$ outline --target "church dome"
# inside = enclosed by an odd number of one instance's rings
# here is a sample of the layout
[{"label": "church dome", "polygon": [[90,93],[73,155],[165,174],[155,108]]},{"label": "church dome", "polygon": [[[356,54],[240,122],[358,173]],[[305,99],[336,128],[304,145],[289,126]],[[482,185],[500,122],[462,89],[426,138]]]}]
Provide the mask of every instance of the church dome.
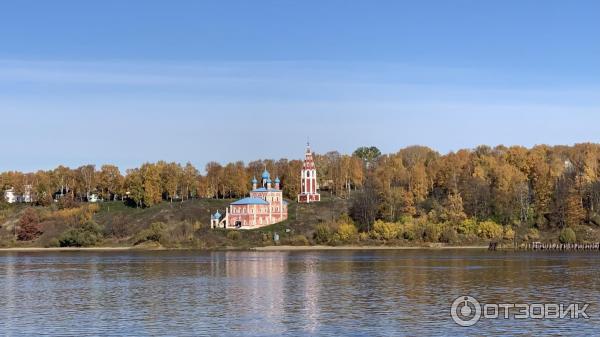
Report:
[{"label": "church dome", "polygon": [[262,174],[262,178],[266,180],[266,179],[270,179],[270,173],[265,169]]},{"label": "church dome", "polygon": [[217,209],[217,212],[213,215],[213,219],[220,219],[221,217],[221,215],[219,211]]},{"label": "church dome", "polygon": [[256,178],[257,177],[253,177],[252,182],[254,184],[256,184],[258,182]]},{"label": "church dome", "polygon": [[276,177],[275,181],[273,182],[277,183],[275,184],[280,183],[280,181],[279,177]]}]

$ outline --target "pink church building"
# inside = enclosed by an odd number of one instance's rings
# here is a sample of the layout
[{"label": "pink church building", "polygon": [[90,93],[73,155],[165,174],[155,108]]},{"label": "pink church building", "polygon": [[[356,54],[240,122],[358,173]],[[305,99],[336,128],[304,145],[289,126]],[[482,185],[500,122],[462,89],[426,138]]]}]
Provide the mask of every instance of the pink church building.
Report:
[{"label": "pink church building", "polygon": [[318,186],[317,175],[316,167],[313,159],[313,155],[311,151],[310,144],[307,144],[303,166],[301,172],[301,187],[300,194],[298,194],[298,203],[303,203],[320,202],[320,194],[317,192],[319,188]]},{"label": "pink church building", "polygon": [[280,188],[280,181],[278,177],[274,181],[273,187],[269,172],[265,169],[262,175],[262,186],[258,187],[256,177],[252,181],[252,189],[250,196],[236,201],[230,204],[223,217],[218,211],[211,216],[211,228],[246,229],[253,229],[277,223],[286,220],[288,216],[288,204],[283,198],[282,191]]}]

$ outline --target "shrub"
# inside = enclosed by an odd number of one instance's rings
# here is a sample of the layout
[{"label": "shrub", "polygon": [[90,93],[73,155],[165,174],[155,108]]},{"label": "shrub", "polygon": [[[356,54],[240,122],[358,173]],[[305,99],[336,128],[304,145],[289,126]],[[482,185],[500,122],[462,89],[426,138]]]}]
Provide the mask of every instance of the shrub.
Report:
[{"label": "shrub", "polygon": [[242,236],[240,232],[236,230],[229,230],[227,234],[227,238],[234,241],[240,240]]},{"label": "shrub", "polygon": [[332,238],[333,232],[328,224],[318,224],[315,229],[313,236],[315,240],[318,244],[326,244],[330,242]]},{"label": "shrub", "polygon": [[32,208],[27,208],[20,217],[19,222],[19,229],[17,235],[17,239],[21,241],[28,241],[33,240],[39,237],[42,233],[41,229],[39,216],[37,212]]},{"label": "shrub", "polygon": [[296,236],[292,237],[290,241],[291,245],[296,246],[306,246],[310,245],[309,242],[309,240],[303,235],[294,235]]},{"label": "shrub", "polygon": [[85,223],[85,224],[75,228],[70,229],[61,235],[59,239],[59,243],[61,247],[77,247],[92,246],[96,244],[101,241],[103,237],[102,232],[102,227],[93,221],[89,221]]},{"label": "shrub", "polygon": [[561,232],[559,236],[559,241],[564,244],[575,243],[577,240],[575,232],[570,228],[566,228],[561,231]]},{"label": "shrub", "polygon": [[515,238],[515,232],[511,227],[507,227],[504,232],[504,239],[507,240],[513,241]]},{"label": "shrub", "polygon": [[526,240],[529,241],[535,241],[539,240],[540,236],[539,231],[535,228],[530,228],[527,233],[525,237]]},{"label": "shrub", "polygon": [[502,226],[493,221],[489,220],[485,221],[479,223],[477,235],[481,238],[484,239],[497,239],[501,238],[503,234],[503,230]]},{"label": "shrub", "polygon": [[53,238],[51,239],[50,239],[47,246],[50,247],[60,247],[60,242],[58,238]]},{"label": "shrub", "polygon": [[472,219],[466,219],[462,221],[459,224],[457,229],[458,233],[466,235],[473,234],[477,234],[477,230],[478,226],[476,221]]},{"label": "shrub", "polygon": [[440,242],[449,243],[454,243],[458,242],[458,237],[457,233],[455,229],[450,227],[446,227],[442,232],[440,236]]},{"label": "shrub", "polygon": [[369,238],[369,233],[365,232],[360,232],[358,235],[359,242],[360,241],[367,241]]},{"label": "shrub", "polygon": [[430,242],[438,242],[440,237],[440,230],[439,225],[435,224],[427,224],[425,228],[423,236],[424,239]]},{"label": "shrub", "polygon": [[358,233],[358,231],[355,225],[351,223],[343,223],[338,226],[337,233],[339,236],[340,241],[345,242],[347,242],[355,239]]},{"label": "shrub", "polygon": [[416,240],[418,236],[415,230],[415,228],[414,224],[410,223],[406,225],[405,225],[402,231],[402,237],[407,240],[412,241]]},{"label": "shrub", "polygon": [[66,209],[73,208],[77,207],[78,205],[74,198],[72,194],[65,194],[59,199],[58,204],[58,208],[62,210],[62,209]]},{"label": "shrub", "polygon": [[377,219],[373,226],[372,234],[373,238],[383,240],[391,240],[397,238],[401,232],[401,228],[398,224],[394,223],[385,222]]},{"label": "shrub", "polygon": [[148,241],[160,242],[161,238],[165,235],[166,228],[166,224],[160,222],[152,223],[150,227],[139,232],[139,233],[136,237],[134,244],[137,244]]}]

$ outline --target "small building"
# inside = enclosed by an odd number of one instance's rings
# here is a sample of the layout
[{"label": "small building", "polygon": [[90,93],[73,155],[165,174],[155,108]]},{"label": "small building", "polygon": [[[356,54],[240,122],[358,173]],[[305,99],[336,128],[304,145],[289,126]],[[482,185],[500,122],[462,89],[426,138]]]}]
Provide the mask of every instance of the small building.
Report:
[{"label": "small building", "polygon": [[11,188],[4,191],[4,197],[7,203],[14,203],[18,201],[18,198],[16,194],[15,193],[14,188]]},{"label": "small building", "polygon": [[224,216],[218,211],[211,216],[211,228],[244,229],[251,229],[266,226],[286,220],[288,216],[288,204],[283,198],[282,190],[280,188],[280,181],[278,177],[274,180],[274,186],[269,173],[266,168],[262,175],[262,183],[260,188],[255,177],[252,181],[252,190],[248,197],[238,200],[232,203],[226,208]]},{"label": "small building", "polygon": [[313,159],[313,155],[309,144],[307,144],[303,166],[301,172],[301,190],[299,195],[298,193],[298,203],[303,203],[320,202],[320,195],[318,192],[319,188],[318,184],[316,167]]},{"label": "small building", "polygon": [[10,188],[4,191],[4,197],[7,203],[30,203],[33,201],[32,194],[32,185],[25,185],[24,188],[24,192],[21,194],[17,193],[14,188]]}]

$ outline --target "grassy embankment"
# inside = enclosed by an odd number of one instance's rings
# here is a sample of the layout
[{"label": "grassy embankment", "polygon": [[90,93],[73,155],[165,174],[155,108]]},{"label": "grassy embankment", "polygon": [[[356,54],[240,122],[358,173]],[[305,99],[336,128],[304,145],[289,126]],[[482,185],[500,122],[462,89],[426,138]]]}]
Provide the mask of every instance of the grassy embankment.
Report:
[{"label": "grassy embankment", "polygon": [[[130,207],[121,202],[107,202],[96,204],[93,214],[87,220],[85,208],[89,206],[85,204],[76,209],[59,210],[54,207],[33,207],[39,217],[39,224],[42,234],[34,240],[24,241],[16,239],[20,224],[20,219],[28,206],[22,204],[4,205],[0,211],[0,247],[9,248],[60,247],[66,231],[72,228],[78,228],[90,220],[101,227],[101,238],[91,245],[95,247],[184,248],[215,249],[234,248],[245,249],[260,246],[272,245],[273,234],[278,233],[280,237],[280,244],[289,245],[310,244],[315,224],[334,220],[347,210],[347,200],[325,197],[323,202],[306,205],[301,205],[290,201],[289,212],[289,219],[280,223],[254,230],[235,231],[219,229],[213,230],[209,229],[210,214],[219,209],[222,213],[231,200],[197,199],[174,203],[165,202],[149,208],[140,208]],[[152,224],[161,224],[156,232],[146,235],[153,228]]]},{"label": "grassy embankment", "polygon": [[[278,245],[284,249],[309,245],[319,249],[326,249],[327,245],[315,239],[315,230],[319,225],[330,224],[348,210],[348,200],[324,196],[322,203],[300,204],[289,202],[289,220],[274,225],[263,227],[259,229],[238,231],[221,229],[213,230],[209,228],[210,215],[218,209],[222,212],[231,200],[204,199],[170,203],[164,202],[151,208],[136,208],[127,206],[121,202],[109,202],[101,203],[96,206],[82,205],[74,209],[60,210],[54,205],[50,207],[34,207],[38,217],[41,234],[34,240],[17,240],[17,234],[22,216],[29,207],[21,204],[13,205],[4,204],[0,210],[0,247],[32,248],[45,247],[77,246],[139,248],[243,249],[274,246],[273,234],[277,233],[280,238]],[[436,247],[449,246],[462,247],[485,246],[490,240],[459,235],[453,242],[443,244],[438,242],[432,243],[420,238],[408,240],[401,237],[388,240],[377,239],[363,233],[347,241],[329,242],[328,245],[361,247]],[[600,241],[600,229],[581,225],[577,230],[577,238],[582,241],[593,242]],[[559,235],[559,230],[540,231],[537,240],[545,242],[556,242]],[[527,237],[528,228],[516,228],[517,238]],[[93,228],[96,232],[91,236],[81,230],[82,226]],[[85,224],[94,223],[91,227]],[[510,241],[504,245],[510,246]]]}]

